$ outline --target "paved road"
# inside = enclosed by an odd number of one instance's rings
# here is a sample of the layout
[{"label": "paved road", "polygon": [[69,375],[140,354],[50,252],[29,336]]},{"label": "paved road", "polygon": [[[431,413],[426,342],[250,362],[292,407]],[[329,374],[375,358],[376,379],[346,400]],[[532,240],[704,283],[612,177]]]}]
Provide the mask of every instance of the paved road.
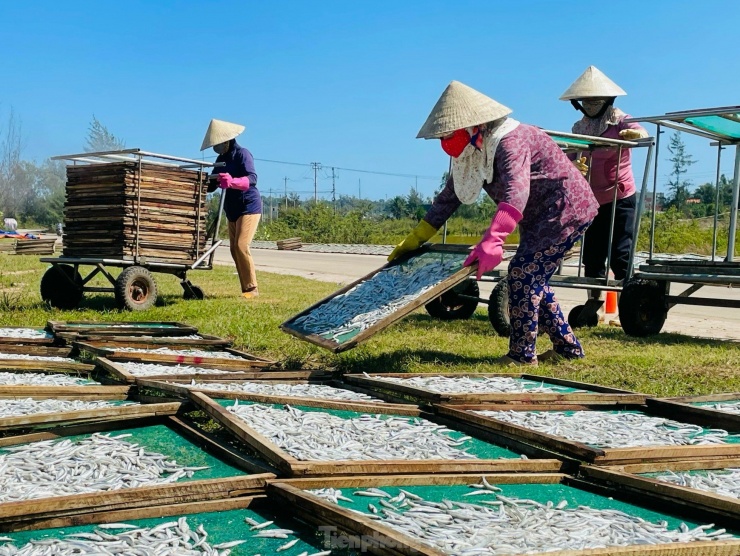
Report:
[{"label": "paved road", "polygon": [[[358,255],[253,249],[253,254],[258,271],[293,275],[335,283],[348,283],[369,273],[384,264],[386,257],[371,255]],[[670,310],[663,332],[675,332],[702,337],[740,341],[740,309],[679,305]],[[566,313],[573,307],[584,302],[586,294],[583,290],[559,287],[556,293]],[[740,300],[740,289],[705,287],[695,296]],[[220,248],[215,261],[221,264],[233,265],[228,248]],[[487,299],[492,288],[491,283],[481,283],[481,296]],[[672,293],[678,294],[687,286],[675,283],[672,287]]]}]

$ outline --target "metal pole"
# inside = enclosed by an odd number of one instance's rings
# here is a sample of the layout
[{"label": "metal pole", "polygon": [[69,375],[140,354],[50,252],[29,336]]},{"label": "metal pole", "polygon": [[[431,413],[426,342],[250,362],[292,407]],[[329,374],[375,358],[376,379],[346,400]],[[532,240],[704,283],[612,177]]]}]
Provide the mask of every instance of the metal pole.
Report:
[{"label": "metal pole", "polygon": [[715,184],[716,188],[715,195],[715,208],[713,226],[712,258],[712,262],[715,260],[718,235],[718,219],[720,203],[720,167],[721,161],[722,143],[718,143],[716,178]]},{"label": "metal pole", "polygon": [[655,233],[656,212],[657,200],[657,184],[659,160],[659,149],[661,130],[661,125],[657,124],[655,147],[655,160],[653,180],[653,196],[652,203],[651,226],[650,235],[649,258],[651,261],[654,255]]},{"label": "metal pole", "polygon": [[138,155],[138,164],[137,187],[137,197],[136,220],[136,229],[135,252],[135,260],[138,264],[139,260],[139,246],[140,224],[141,184],[142,174],[142,159],[141,155]]},{"label": "metal pole", "polygon": [[[585,231],[584,234],[581,238],[580,243],[580,248],[578,265],[577,276],[580,278],[583,271],[585,274],[585,268],[583,264],[583,257],[585,245]],[[586,177],[585,177],[588,183],[591,188],[591,164],[589,164]],[[583,151],[578,151],[575,158],[580,159]],[[561,263],[558,273],[562,273],[562,260]],[[591,158],[593,154],[593,150],[590,150]]]},{"label": "metal pole", "polygon": [[655,144],[654,140],[648,149],[640,194],[638,200],[638,204],[636,208],[636,213],[633,231],[633,240],[630,249],[630,255],[627,272],[625,280],[631,277],[634,272],[634,263],[641,223],[641,219],[644,211],[644,205],[647,189],[649,173],[652,162],[652,158]]},{"label": "metal pole", "polygon": [[728,238],[727,262],[733,262],[734,258],[734,251],[738,214],[738,204],[740,201],[740,145],[736,145],[736,149],[733,186],[733,193],[730,217],[730,222]]},{"label": "metal pole", "polygon": [[622,147],[621,144],[618,148],[618,159],[616,168],[615,189],[612,204],[610,228],[608,243],[606,267],[605,280],[605,285],[608,285],[612,251],[612,247],[615,224],[616,208],[618,193],[619,179],[619,175],[621,164]]},{"label": "metal pole", "polygon": [[284,177],[285,193],[285,207],[287,211],[288,206],[288,202],[287,185],[288,178],[286,177]]}]

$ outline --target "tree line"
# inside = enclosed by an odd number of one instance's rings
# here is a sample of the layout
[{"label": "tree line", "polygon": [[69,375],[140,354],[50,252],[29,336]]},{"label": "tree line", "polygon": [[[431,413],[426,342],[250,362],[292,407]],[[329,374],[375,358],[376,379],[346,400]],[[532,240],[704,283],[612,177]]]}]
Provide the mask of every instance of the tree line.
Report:
[{"label": "tree line", "polygon": [[[63,210],[65,198],[66,171],[64,162],[47,159],[38,162],[24,158],[26,143],[20,119],[14,111],[10,110],[6,117],[0,120],[0,218],[6,217],[15,218],[23,227],[32,227],[39,226],[52,227],[63,220]],[[83,143],[83,151],[90,152],[124,149],[124,142],[113,135],[94,115]]]}]

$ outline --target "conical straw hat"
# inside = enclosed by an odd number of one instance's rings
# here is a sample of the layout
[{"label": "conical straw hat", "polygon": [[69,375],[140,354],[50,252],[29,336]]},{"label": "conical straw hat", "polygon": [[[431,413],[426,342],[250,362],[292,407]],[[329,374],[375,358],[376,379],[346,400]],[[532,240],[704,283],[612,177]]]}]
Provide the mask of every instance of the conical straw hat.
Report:
[{"label": "conical straw hat", "polygon": [[570,85],[570,87],[561,95],[560,100],[572,100],[588,98],[610,97],[623,96],[627,93],[597,68],[593,65],[588,67],[580,77]]},{"label": "conical straw hat", "polygon": [[499,103],[485,95],[457,81],[452,81],[441,95],[424,124],[418,133],[417,138],[429,139],[442,137],[454,131],[499,119],[511,113],[511,109]]},{"label": "conical straw hat", "polygon": [[208,148],[235,138],[245,130],[245,126],[215,119],[212,119],[207,130],[200,149],[202,151]]}]

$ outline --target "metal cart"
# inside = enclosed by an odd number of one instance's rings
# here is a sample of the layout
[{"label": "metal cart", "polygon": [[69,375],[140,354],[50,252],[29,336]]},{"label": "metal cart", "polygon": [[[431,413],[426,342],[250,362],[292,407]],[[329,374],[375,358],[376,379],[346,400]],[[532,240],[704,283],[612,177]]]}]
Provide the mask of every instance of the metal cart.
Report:
[{"label": "metal cart", "polygon": [[[508,303],[508,287],[505,278],[508,273],[504,270],[497,270],[483,276],[481,281],[497,283],[488,299],[481,298],[479,287],[475,279],[469,279],[427,304],[425,308],[430,315],[445,320],[470,318],[480,302],[488,306],[488,317],[495,331],[502,336],[509,336],[510,330]],[[545,130],[566,154],[574,154],[579,157],[581,153],[607,149],[617,149],[620,161],[622,149],[647,148],[645,166],[642,182],[642,194],[638,202],[642,204],[650,173],[655,143],[653,137],[637,141],[629,141],[588,136],[555,131]],[[584,242],[581,240],[575,275],[564,273],[566,266],[562,264],[559,269],[550,281],[551,286],[604,291],[622,291],[622,282],[608,278],[611,259],[611,241],[609,241],[606,264],[607,274],[605,278],[588,278],[584,276],[582,258]],[[594,326],[598,324],[598,311],[604,301],[591,298],[585,304],[574,307],[568,316],[568,321],[573,327]],[[632,274],[640,221],[636,218],[627,277]],[[609,237],[613,236],[616,204],[613,203]],[[564,262],[576,257],[571,253]],[[619,175],[619,165],[615,172]],[[640,205],[636,212],[640,215]],[[617,187],[614,193],[616,201]],[[591,178],[589,169],[588,181]]]},{"label": "metal cart", "polygon": [[[205,297],[203,290],[189,281],[187,273],[192,270],[212,270],[216,250],[222,243],[218,236],[225,195],[222,195],[218,215],[215,222],[206,233],[206,249],[201,254],[197,240],[194,260],[185,262],[161,260],[154,261],[140,255],[139,236],[140,204],[135,203],[135,254],[130,257],[114,258],[61,256],[56,258],[40,258],[41,262],[52,264],[42,277],[40,287],[42,299],[58,309],[72,309],[78,306],[86,292],[98,292],[113,293],[118,307],[133,310],[144,310],[153,306],[157,298],[157,288],[152,273],[162,273],[171,274],[179,278],[185,299],[201,299]],[[138,149],[121,150],[57,156],[51,159],[68,161],[73,165],[124,162],[132,162],[138,165],[136,189],[139,197],[142,163],[182,169],[195,169],[204,177],[205,169],[215,164],[202,161],[148,152]],[[88,285],[98,274],[106,278],[111,286],[99,287]],[[199,212],[203,199],[200,186],[195,200]],[[111,267],[123,268],[122,272],[116,278],[107,270]],[[92,270],[83,278],[80,272],[80,266],[92,266]]]},{"label": "metal cart", "polygon": [[[649,257],[625,284],[619,305],[620,318],[623,328],[627,334],[640,337],[658,333],[664,324],[669,310],[678,304],[721,307],[740,308],[740,300],[689,297],[706,285],[732,287],[740,287],[740,261],[735,260],[735,251],[740,193],[740,106],[671,112],[660,116],[632,118],[628,121],[654,123],[657,127],[656,140],[658,146],[663,127],[708,139],[711,146],[717,147],[716,192],[713,228],[712,257],[707,261],[655,258],[656,204],[658,161],[656,156],[653,182]],[[732,197],[728,227],[728,244],[725,259],[718,261],[717,246],[720,203],[720,168],[722,151],[733,146],[735,152]],[[671,295],[670,290],[671,283],[686,284],[687,288],[679,295]],[[644,182],[639,208],[644,210],[645,186]]]}]

